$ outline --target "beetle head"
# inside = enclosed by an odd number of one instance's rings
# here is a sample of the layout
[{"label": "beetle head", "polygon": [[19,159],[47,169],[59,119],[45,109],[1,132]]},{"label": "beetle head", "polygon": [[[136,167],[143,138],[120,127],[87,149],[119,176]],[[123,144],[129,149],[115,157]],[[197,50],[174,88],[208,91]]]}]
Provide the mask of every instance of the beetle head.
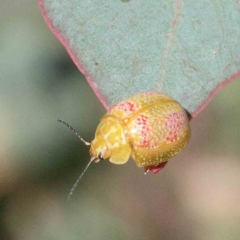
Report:
[{"label": "beetle head", "polygon": [[97,162],[101,160],[104,160],[110,157],[111,152],[107,146],[106,141],[103,137],[103,136],[99,134],[97,135],[96,135],[94,140],[91,142],[90,153],[91,157],[94,158],[95,158],[95,162]]}]

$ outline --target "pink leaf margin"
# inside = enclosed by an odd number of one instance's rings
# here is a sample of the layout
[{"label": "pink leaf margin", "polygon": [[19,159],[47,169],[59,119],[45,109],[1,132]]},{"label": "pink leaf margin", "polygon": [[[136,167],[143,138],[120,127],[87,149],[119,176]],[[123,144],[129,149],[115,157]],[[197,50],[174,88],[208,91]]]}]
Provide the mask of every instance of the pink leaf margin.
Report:
[{"label": "pink leaf margin", "polygon": [[210,93],[206,99],[191,115],[193,117],[194,117],[202,111],[209,103],[213,98],[222,88],[226,86],[232,82],[236,79],[240,77],[240,69],[238,72],[234,74],[228,79],[219,84],[214,90],[210,92]]},{"label": "pink leaf margin", "polygon": [[[77,58],[73,50],[69,46],[67,41],[61,33],[56,29],[54,27],[52,23],[44,6],[43,0],[38,0],[38,3],[44,19],[51,31],[56,37],[63,45],[66,49],[71,58],[79,70],[81,72],[85,75],[86,79],[96,95],[107,111],[108,111],[110,107],[108,104],[106,99],[102,94],[97,88],[96,84],[92,81],[91,76],[84,68]],[[234,74],[228,79],[227,79],[221,83],[212,91],[210,93],[203,103],[193,112],[191,113],[191,117],[196,117],[209,103],[213,98],[221,89],[229,84],[239,77],[240,77],[240,69],[238,72]]]},{"label": "pink leaf margin", "polygon": [[63,35],[56,29],[54,27],[52,23],[44,6],[44,4],[42,0],[38,0],[38,3],[44,19],[51,31],[62,44],[65,48],[73,61],[81,73],[85,75],[86,79],[96,95],[107,111],[108,109],[109,111],[109,107],[106,100],[101,93],[97,88],[96,84],[91,79],[91,77],[89,73],[85,70],[83,66],[79,61],[76,56],[73,50],[71,49]]}]

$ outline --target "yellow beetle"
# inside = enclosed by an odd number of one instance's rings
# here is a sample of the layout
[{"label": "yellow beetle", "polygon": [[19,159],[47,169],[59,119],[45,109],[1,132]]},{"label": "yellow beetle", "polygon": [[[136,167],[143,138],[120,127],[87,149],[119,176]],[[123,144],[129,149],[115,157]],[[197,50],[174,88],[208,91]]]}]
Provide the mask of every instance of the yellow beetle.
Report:
[{"label": "yellow beetle", "polygon": [[91,143],[87,142],[81,138],[74,129],[62,120],[58,120],[67,126],[77,134],[81,141],[90,146],[90,151],[91,159],[87,166],[71,190],[70,195],[71,196],[77,185],[80,180],[91,163],[106,159],[115,164],[123,164],[127,162],[131,156],[138,167],[144,167],[146,172],[152,169],[162,168],[168,160],[176,155],[185,147],[189,140],[190,136],[190,130],[189,119],[186,112],[180,104],[169,96],[155,92],[147,92],[138,94],[115,105],[103,116],[96,130],[95,137]]}]

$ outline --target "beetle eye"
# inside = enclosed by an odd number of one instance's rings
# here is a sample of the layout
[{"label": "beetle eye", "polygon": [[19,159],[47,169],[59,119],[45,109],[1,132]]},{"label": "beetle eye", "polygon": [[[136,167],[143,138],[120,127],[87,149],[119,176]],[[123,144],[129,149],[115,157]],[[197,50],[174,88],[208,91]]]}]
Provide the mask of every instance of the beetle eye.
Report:
[{"label": "beetle eye", "polygon": [[99,160],[103,160],[103,155],[101,151],[98,156]]}]

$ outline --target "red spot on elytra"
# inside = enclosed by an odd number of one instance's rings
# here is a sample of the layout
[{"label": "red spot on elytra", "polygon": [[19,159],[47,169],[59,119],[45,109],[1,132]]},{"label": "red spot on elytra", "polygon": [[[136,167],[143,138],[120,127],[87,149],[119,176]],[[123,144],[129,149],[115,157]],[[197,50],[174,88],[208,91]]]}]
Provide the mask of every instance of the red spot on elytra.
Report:
[{"label": "red spot on elytra", "polygon": [[134,112],[136,109],[136,107],[134,103],[130,102],[122,102],[114,106],[117,108],[123,111],[128,114]]},{"label": "red spot on elytra", "polygon": [[167,116],[165,122],[165,126],[169,129],[169,133],[167,138],[166,139],[167,142],[173,142],[177,140],[179,132],[184,128],[184,118],[185,116],[183,112],[176,112]]},{"label": "red spot on elytra", "polygon": [[177,133],[175,131],[171,131],[170,130],[169,135],[166,139],[168,142],[172,142],[177,140]]},{"label": "red spot on elytra", "polygon": [[139,133],[141,137],[140,145],[145,146],[145,147],[149,145],[149,134],[151,130],[151,128],[148,123],[148,118],[147,116],[142,114],[143,115],[138,116],[135,121],[138,129],[139,129]]}]

